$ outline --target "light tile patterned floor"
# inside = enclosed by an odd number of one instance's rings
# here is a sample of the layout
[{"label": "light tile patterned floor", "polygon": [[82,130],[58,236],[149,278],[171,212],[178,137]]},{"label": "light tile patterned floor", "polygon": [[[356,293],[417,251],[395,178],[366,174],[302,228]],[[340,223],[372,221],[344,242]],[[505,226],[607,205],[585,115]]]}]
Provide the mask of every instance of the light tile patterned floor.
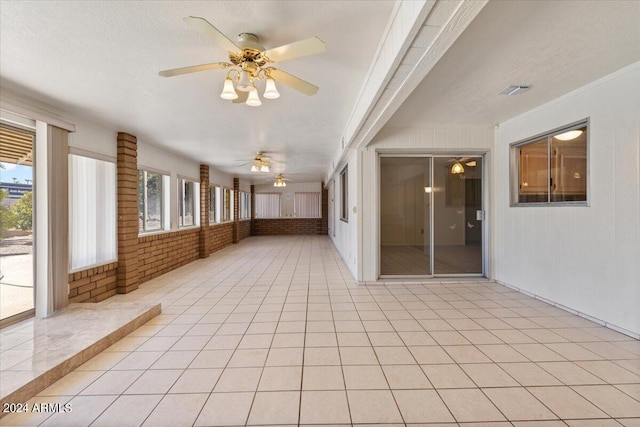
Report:
[{"label": "light tile patterned floor", "polygon": [[440,425],[543,426],[640,426],[640,342],[492,282],[356,285],[328,237],[262,237],[249,239],[143,285],[132,297],[163,302],[163,313],[33,398],[30,403],[71,403],[72,412],[12,414],[0,420],[0,425],[91,426],[196,426],[332,424]]}]

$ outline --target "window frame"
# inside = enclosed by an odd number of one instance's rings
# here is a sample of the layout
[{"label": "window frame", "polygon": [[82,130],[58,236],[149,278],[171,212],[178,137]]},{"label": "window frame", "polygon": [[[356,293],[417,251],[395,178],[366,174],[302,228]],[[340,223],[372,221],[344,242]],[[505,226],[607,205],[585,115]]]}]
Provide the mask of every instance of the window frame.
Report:
[{"label": "window frame", "polygon": [[239,191],[239,210],[238,214],[239,220],[246,220],[251,218],[251,202],[250,193]]},{"label": "window frame", "polygon": [[[198,189],[197,182],[190,178],[181,176],[177,176],[177,181],[178,185],[177,192],[177,208],[178,212],[177,223],[177,229],[183,229],[196,227],[198,226],[197,205],[196,201]],[[193,222],[194,223],[185,225],[184,223],[186,202],[185,204],[184,198],[185,194],[183,185],[184,183],[192,184],[192,193],[191,202]]]},{"label": "window frame", "polygon": [[[223,186],[221,191],[222,197],[221,196],[222,204],[220,219],[220,223],[230,222],[234,222],[234,202],[235,192],[233,188]],[[227,205],[227,199],[229,199],[228,202],[229,209],[228,216],[226,211]]]},{"label": "window frame", "polygon": [[[169,176],[159,171],[152,170],[147,168],[138,168],[138,174],[142,173],[144,176],[144,192],[143,201],[144,207],[141,213],[139,209],[139,215],[142,214],[142,230],[138,229],[138,234],[140,235],[151,234],[165,231],[167,230],[166,205],[166,196],[167,190],[165,187],[168,183]],[[160,228],[147,230],[146,227],[147,199],[147,175],[149,173],[155,174],[160,176],[160,186],[159,190],[160,194]]]},{"label": "window frame", "polygon": [[[221,223],[221,208],[222,188],[221,186],[210,183],[209,190],[209,224],[217,224]],[[211,209],[213,202],[213,212]],[[213,192],[214,197],[211,197]]]},{"label": "window frame", "polygon": [[348,223],[349,217],[349,213],[348,204],[349,200],[348,195],[348,165],[346,165],[340,173],[340,198],[340,220]]},{"label": "window frame", "polygon": [[[117,169],[117,163],[115,159],[95,153],[82,150],[70,150],[68,154],[68,187],[69,199],[68,210],[69,230],[68,234],[69,244],[68,250],[69,256],[67,269],[69,273],[73,273],[118,261],[118,249],[117,242],[118,224],[117,201],[118,196]],[[78,172],[74,170],[73,163],[73,157],[88,159],[97,162],[107,163],[112,165],[113,177],[113,198],[115,202],[113,205],[112,218],[113,222],[110,227],[113,229],[113,235],[109,237],[114,251],[111,257],[106,257],[102,259],[97,259],[99,256],[97,249],[95,252],[95,262],[74,265],[74,261],[77,261],[74,250],[74,239],[77,227],[74,227],[73,217],[74,199],[85,200],[73,192],[74,184],[74,179]],[[36,209],[34,205],[31,209]],[[101,227],[104,228],[104,222]]]},{"label": "window frame", "polygon": [[[509,157],[510,207],[548,207],[552,206],[563,207],[569,206],[576,207],[590,207],[590,119],[587,118],[582,120],[547,131],[525,139],[514,142],[509,145]],[[585,127],[586,136],[585,159],[585,200],[571,201],[552,201],[552,186],[551,181],[552,173],[552,160],[549,154],[551,149],[551,141],[555,135]],[[542,142],[546,137],[547,143],[547,168],[548,172],[547,181],[547,201],[541,201],[519,202],[519,180],[521,167],[518,154],[520,148],[530,144]]]}]

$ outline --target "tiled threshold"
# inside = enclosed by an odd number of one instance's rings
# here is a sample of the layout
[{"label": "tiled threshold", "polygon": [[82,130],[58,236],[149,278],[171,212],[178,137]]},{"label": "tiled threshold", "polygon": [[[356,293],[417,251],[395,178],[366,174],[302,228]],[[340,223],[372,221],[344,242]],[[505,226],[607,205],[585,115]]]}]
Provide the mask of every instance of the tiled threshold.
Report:
[{"label": "tiled threshold", "polygon": [[148,302],[130,302],[118,295],[108,300],[95,304],[72,304],[60,312],[46,319],[28,319],[5,328],[0,333],[0,403],[11,402],[24,402],[162,312],[160,304]]}]

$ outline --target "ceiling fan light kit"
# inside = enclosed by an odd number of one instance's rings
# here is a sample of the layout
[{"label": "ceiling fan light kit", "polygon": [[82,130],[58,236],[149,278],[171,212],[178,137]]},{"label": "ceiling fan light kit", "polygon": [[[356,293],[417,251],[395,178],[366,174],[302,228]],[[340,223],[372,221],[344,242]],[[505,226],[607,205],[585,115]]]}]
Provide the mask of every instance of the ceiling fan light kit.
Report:
[{"label": "ceiling fan light kit", "polygon": [[246,104],[253,107],[262,105],[262,103],[259,97],[258,93],[257,88],[254,87],[253,90],[249,91],[249,94],[247,100],[246,99]]},{"label": "ceiling fan light kit", "polygon": [[[290,74],[268,65],[268,64],[320,53],[326,51],[326,46],[319,38],[314,37],[267,50],[258,43],[258,38],[255,34],[247,33],[240,33],[235,44],[205,19],[191,16],[184,18],[185,22],[211,39],[228,52],[229,62],[220,62],[160,71],[159,76],[168,77],[202,71],[233,67],[227,72],[220,98],[238,103],[245,102],[250,106],[261,106],[261,102],[255,84],[257,79],[265,81],[265,90],[263,96],[267,99],[276,99],[281,96],[276,87],[276,81],[310,96],[318,92],[318,87]],[[240,96],[236,91],[244,92]]]},{"label": "ceiling fan light kit", "polygon": [[275,177],[274,186],[275,187],[286,187],[286,180],[282,174],[280,174]]},{"label": "ceiling fan light kit", "polygon": [[225,80],[223,90],[221,94],[221,98],[227,100],[234,100],[238,98],[238,95],[235,90],[233,84],[232,80],[228,77]]},{"label": "ceiling fan light kit", "polygon": [[464,168],[460,162],[458,160],[451,168],[451,173],[454,174],[459,174],[464,173]]},{"label": "ceiling fan light kit", "polygon": [[272,78],[267,78],[265,87],[265,91],[263,95],[265,99],[276,99],[280,97],[280,95],[276,87],[275,82]]},{"label": "ceiling fan light kit", "polygon": [[251,162],[251,166],[250,171],[253,172],[263,172],[267,173],[270,172],[269,164],[272,158],[263,155],[263,152],[258,152],[254,158]]}]

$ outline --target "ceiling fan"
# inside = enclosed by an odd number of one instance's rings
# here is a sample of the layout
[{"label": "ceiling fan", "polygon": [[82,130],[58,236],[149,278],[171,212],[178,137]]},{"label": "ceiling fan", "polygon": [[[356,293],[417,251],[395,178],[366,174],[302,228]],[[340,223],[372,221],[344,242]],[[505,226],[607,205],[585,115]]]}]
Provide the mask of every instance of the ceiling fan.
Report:
[{"label": "ceiling fan", "polygon": [[275,176],[273,187],[286,187],[286,181],[290,181],[291,180],[286,178],[281,174],[279,174]]},{"label": "ceiling fan", "polygon": [[274,67],[268,64],[321,53],[327,50],[324,42],[317,37],[313,37],[282,46],[266,50],[263,46],[258,43],[258,36],[251,33],[241,33],[237,38],[237,43],[233,42],[204,18],[190,16],[183,18],[185,22],[211,39],[228,52],[229,62],[210,63],[160,71],[159,76],[170,77],[190,73],[210,70],[230,68],[226,76],[221,97],[226,100],[231,100],[235,103],[245,102],[252,107],[261,105],[256,86],[256,80],[262,80],[266,81],[264,97],[268,99],[275,99],[280,96],[275,85],[276,81],[309,96],[317,93],[318,87],[299,78]]},{"label": "ceiling fan", "polygon": [[274,160],[270,157],[263,154],[265,153],[260,151],[256,153],[253,159],[247,162],[240,165],[240,167],[245,166],[251,164],[251,172],[270,172],[270,163]]}]

